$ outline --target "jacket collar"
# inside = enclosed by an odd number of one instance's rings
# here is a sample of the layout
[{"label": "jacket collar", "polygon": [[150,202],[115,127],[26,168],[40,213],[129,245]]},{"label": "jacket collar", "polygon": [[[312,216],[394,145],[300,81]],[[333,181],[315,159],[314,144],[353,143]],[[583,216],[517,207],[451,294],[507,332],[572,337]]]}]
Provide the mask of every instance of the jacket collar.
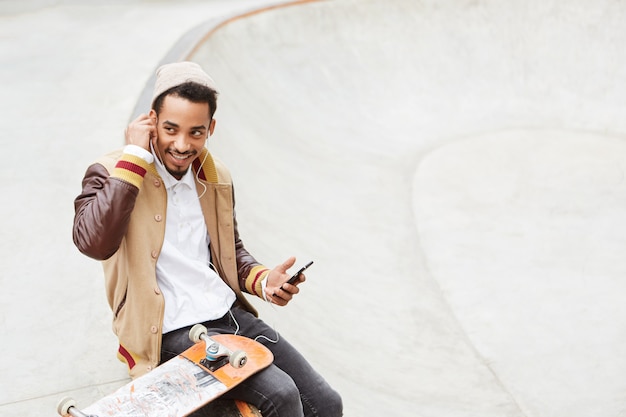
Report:
[{"label": "jacket collar", "polygon": [[200,154],[192,163],[192,167],[197,176],[201,180],[206,181],[210,183],[218,183],[218,179],[217,170],[213,159],[210,153],[207,148],[203,148],[202,152]]}]

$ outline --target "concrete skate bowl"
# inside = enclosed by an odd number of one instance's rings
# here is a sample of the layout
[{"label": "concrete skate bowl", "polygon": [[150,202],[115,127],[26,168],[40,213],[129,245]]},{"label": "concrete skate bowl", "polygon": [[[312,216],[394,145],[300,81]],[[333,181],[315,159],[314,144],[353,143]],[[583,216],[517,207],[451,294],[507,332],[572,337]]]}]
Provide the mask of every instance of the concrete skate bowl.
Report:
[{"label": "concrete skate bowl", "polygon": [[623,137],[626,130],[626,4],[615,1],[481,1],[337,0],[280,7],[229,21],[207,35],[187,58],[201,63],[214,77],[220,89],[217,130],[208,146],[231,167],[237,192],[238,218],[243,238],[250,250],[265,263],[277,263],[294,253],[301,263],[315,259],[302,293],[288,308],[265,312],[285,337],[289,338],[343,394],[347,416],[626,416],[626,279],[626,144]]}]

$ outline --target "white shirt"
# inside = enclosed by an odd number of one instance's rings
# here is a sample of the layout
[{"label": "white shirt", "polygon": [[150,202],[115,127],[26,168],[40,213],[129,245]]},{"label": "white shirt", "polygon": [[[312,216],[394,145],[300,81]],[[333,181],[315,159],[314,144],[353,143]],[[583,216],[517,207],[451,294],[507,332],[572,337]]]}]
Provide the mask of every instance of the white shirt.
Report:
[{"label": "white shirt", "polygon": [[167,202],[165,239],[156,266],[156,275],[158,284],[165,299],[165,311],[163,325],[163,333],[201,322],[220,318],[226,314],[236,299],[235,293],[218,275],[210,266],[209,237],[199,201],[193,170],[189,169],[180,180],[175,179],[165,168],[158,159],[141,147],[128,145],[124,151],[140,157],[150,163],[154,161],[158,172],[162,179],[167,191]]}]

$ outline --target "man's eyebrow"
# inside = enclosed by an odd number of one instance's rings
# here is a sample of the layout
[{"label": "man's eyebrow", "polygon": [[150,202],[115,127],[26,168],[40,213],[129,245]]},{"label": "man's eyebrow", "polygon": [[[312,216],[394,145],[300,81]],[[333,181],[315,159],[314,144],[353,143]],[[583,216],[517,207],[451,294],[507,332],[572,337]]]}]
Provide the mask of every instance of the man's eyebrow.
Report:
[{"label": "man's eyebrow", "polygon": [[162,123],[165,125],[169,125],[173,127],[179,127],[179,125],[168,120],[166,120]]},{"label": "man's eyebrow", "polygon": [[[166,125],[177,128],[181,127],[177,124],[168,120],[163,121],[163,125]],[[200,125],[198,126],[194,126],[189,129],[191,130],[205,130],[208,128],[204,125]]]}]

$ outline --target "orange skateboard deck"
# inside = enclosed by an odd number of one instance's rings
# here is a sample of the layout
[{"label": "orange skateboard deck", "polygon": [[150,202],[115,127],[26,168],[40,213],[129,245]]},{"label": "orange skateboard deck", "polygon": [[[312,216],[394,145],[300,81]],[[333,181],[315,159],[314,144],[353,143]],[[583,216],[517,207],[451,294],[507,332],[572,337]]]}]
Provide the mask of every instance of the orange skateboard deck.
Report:
[{"label": "orange skateboard deck", "polygon": [[[265,346],[253,340],[241,336],[231,335],[214,335],[209,337],[203,334],[202,339],[178,356],[164,363],[148,373],[126,384],[113,393],[97,401],[84,409],[78,409],[72,399],[64,398],[58,405],[57,410],[61,416],[84,417],[183,417],[208,404],[246,379],[270,365],[273,361],[273,355]],[[250,417],[261,416],[257,409],[239,401],[220,401],[209,407],[222,410],[218,415]],[[226,351],[226,356],[219,357],[222,363],[216,359],[211,348],[218,349],[221,356]]]}]

